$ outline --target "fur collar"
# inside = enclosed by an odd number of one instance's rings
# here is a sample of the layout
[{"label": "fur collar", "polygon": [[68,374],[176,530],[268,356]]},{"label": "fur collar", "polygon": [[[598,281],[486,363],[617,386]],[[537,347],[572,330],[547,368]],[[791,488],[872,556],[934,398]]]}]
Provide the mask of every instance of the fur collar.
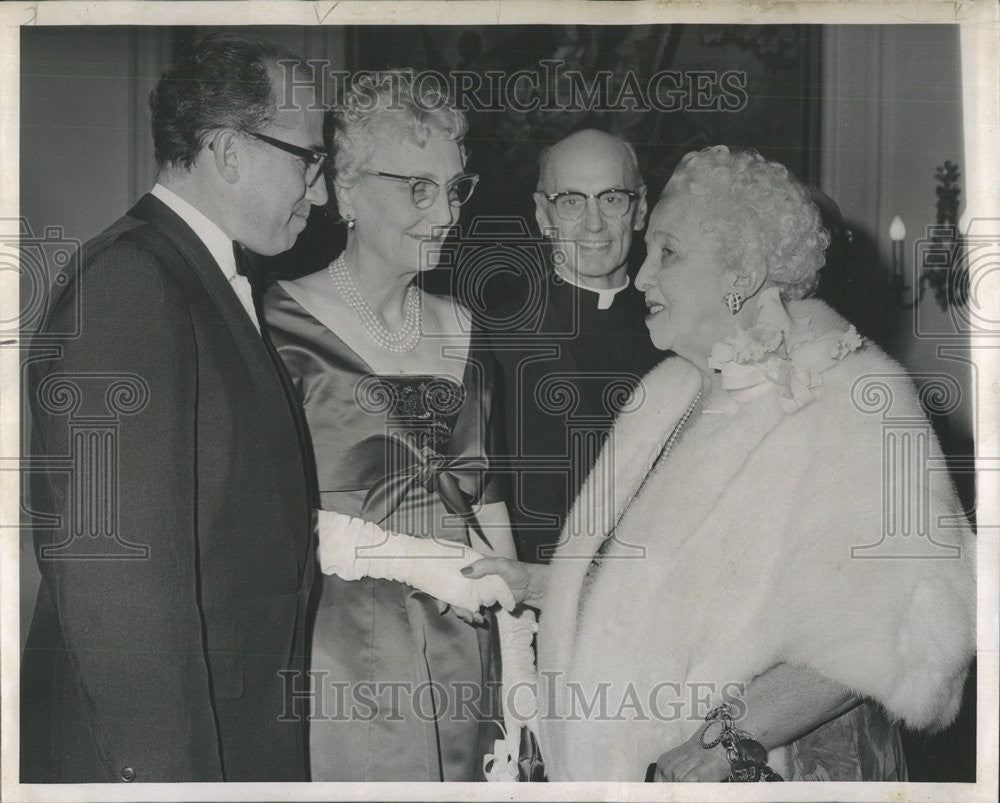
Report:
[{"label": "fur collar", "polygon": [[[547,601],[545,617],[551,621],[575,621],[574,613],[579,607],[584,577],[593,558],[636,493],[678,422],[694,401],[702,387],[702,374],[690,363],[677,356],[665,360],[642,379],[625,406],[600,455],[571,509],[562,532],[559,546],[553,558],[549,587],[561,590]],[[576,640],[566,633],[552,634],[553,638],[545,638],[543,626],[539,640],[540,666],[565,666]]]}]

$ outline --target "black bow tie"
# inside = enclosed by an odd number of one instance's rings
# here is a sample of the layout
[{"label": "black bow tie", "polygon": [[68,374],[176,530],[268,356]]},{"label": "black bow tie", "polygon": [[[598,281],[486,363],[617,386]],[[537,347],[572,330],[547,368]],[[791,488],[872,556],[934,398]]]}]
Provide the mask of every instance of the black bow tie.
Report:
[{"label": "black bow tie", "polygon": [[249,279],[251,275],[249,264],[242,247],[237,241],[233,241],[232,246],[236,269],[237,274],[245,277]]},{"label": "black bow tie", "polygon": [[252,264],[243,248],[237,241],[233,241],[233,252],[237,274],[246,278],[250,285],[254,306],[257,313],[258,320],[262,322],[264,320],[261,307],[262,298],[266,283],[261,281],[263,274]]}]

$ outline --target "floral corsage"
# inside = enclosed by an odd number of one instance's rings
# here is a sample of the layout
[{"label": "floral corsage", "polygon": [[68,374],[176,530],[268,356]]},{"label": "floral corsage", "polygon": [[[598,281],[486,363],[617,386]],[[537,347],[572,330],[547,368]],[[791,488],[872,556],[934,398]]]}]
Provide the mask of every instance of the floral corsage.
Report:
[{"label": "floral corsage", "polygon": [[737,402],[746,402],[777,386],[782,409],[787,413],[793,413],[816,398],[815,390],[822,382],[822,374],[848,354],[862,346],[862,339],[852,324],[846,331],[829,330],[821,333],[813,329],[808,318],[791,318],[783,305],[777,288],[770,288],[759,295],[760,310],[756,324],[749,329],[735,327],[732,336],[712,348],[709,366],[721,372],[722,385]]}]

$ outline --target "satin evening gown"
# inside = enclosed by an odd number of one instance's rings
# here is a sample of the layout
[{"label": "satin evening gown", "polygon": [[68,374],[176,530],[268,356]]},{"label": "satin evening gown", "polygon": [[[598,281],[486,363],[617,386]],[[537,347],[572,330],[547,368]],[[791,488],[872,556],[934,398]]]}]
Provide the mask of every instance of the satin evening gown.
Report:
[{"label": "satin evening gown", "polygon": [[[498,655],[490,629],[468,625],[432,597],[398,582],[369,578],[348,582],[334,576],[322,576],[311,641],[312,708],[310,726],[311,773],[313,781],[482,781],[482,758],[498,734],[491,720],[497,716],[494,691],[499,678]],[[301,392],[314,448],[321,507],[373,521],[392,531],[469,544],[470,505],[503,501],[499,481],[489,473],[494,372],[492,356],[473,347],[461,371],[461,385],[449,378],[423,375],[379,376],[332,331],[277,284],[266,295],[266,320],[273,340]]]}]

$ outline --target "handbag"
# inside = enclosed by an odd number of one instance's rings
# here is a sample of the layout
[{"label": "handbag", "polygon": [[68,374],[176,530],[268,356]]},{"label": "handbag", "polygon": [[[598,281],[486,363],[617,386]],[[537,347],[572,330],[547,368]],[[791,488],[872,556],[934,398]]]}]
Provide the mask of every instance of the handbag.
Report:
[{"label": "handbag", "polygon": [[522,726],[521,733],[519,755],[517,763],[518,767],[518,782],[547,782],[543,758],[535,735],[529,728]]}]

